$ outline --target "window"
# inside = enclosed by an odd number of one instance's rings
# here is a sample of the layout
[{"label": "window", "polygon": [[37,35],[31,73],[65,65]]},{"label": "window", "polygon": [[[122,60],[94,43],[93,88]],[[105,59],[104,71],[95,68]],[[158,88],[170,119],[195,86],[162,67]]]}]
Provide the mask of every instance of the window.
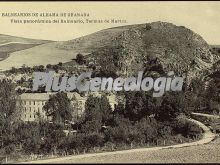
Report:
[{"label": "window", "polygon": [[31,114],[30,117],[31,119]]},{"label": "window", "polygon": [[33,102],[34,104],[35,106],[35,101]]},{"label": "window", "polygon": [[31,105],[31,101],[29,101],[29,105]]},{"label": "window", "polygon": [[26,112],[26,107],[24,107],[24,112]]},{"label": "window", "polygon": [[30,113],[31,111],[31,106],[30,108]]}]

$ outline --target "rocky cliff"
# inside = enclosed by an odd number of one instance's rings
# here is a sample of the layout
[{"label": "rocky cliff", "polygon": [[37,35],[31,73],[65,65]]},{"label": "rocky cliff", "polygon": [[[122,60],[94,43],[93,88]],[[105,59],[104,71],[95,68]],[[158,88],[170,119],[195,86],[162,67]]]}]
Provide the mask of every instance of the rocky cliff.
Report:
[{"label": "rocky cliff", "polygon": [[[153,71],[162,74],[172,70],[176,74],[184,76],[188,75],[188,78],[198,77],[204,74],[207,74],[212,66],[219,58],[218,56],[210,51],[210,47],[204,39],[199,35],[187,28],[182,26],[177,26],[173,24],[164,22],[154,22],[151,23],[112,28],[100,32],[106,36],[100,35],[102,38],[101,47],[98,43],[96,38],[95,43],[91,43],[93,48],[96,44],[97,46],[87,58],[97,66],[99,65],[103,70],[112,71],[120,75],[133,75],[141,70],[145,70],[146,74],[150,71]],[[95,35],[98,36],[99,32]]]}]

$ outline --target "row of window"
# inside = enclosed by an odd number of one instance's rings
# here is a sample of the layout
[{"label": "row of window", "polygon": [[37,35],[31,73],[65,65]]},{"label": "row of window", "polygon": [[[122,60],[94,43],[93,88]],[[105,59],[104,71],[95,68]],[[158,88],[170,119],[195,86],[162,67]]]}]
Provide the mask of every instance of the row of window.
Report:
[{"label": "row of window", "polygon": [[33,109],[33,112],[38,112],[43,111],[38,107],[37,111],[35,108],[36,107],[28,107],[30,108],[24,107],[24,112],[27,112],[29,108],[29,110],[31,113]]},{"label": "row of window", "polygon": [[[26,115],[25,113],[24,117],[25,121],[27,119],[37,119],[38,117],[38,115]],[[48,119],[47,115],[46,118]]]},{"label": "row of window", "polygon": [[[38,115],[33,115],[33,118],[36,118],[37,116]],[[25,114],[25,119],[29,116]],[[32,118],[32,116],[31,114],[29,118]]]},{"label": "row of window", "polygon": [[46,101],[22,101],[24,105],[45,105]]}]

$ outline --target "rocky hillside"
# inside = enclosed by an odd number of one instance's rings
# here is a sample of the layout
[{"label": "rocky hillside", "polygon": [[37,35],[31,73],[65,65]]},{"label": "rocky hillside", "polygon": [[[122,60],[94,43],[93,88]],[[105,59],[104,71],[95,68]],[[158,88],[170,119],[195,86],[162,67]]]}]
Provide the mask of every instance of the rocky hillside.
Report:
[{"label": "rocky hillside", "polygon": [[[102,30],[92,34],[69,41],[59,42],[53,42],[47,43],[28,49],[11,53],[9,58],[0,62],[0,68],[3,70],[10,68],[13,66],[18,67],[25,63],[28,66],[54,64],[61,62],[71,64],[71,59],[75,58],[78,53],[86,55],[88,63],[102,69],[104,71],[113,72],[119,75],[130,75],[137,74],[138,71],[145,70],[147,75],[149,71],[151,71],[163,74],[169,71],[175,71],[175,74],[186,76],[186,72],[189,78],[207,74],[214,63],[219,59],[219,55],[213,52],[210,47],[203,38],[194,32],[187,28],[182,26],[177,26],[173,24],[164,22],[152,22],[154,23],[141,24],[117,27]],[[74,61],[72,65],[75,65]]]},{"label": "rocky hillside", "polygon": [[97,66],[100,65],[103,70],[116,72],[119,75],[132,75],[141,70],[150,71],[155,71],[159,73],[165,73],[169,71],[174,71],[176,74],[185,76],[187,72],[188,77],[195,77],[203,74],[209,71],[213,64],[213,63],[217,61],[219,57],[210,51],[210,47],[202,37],[190,30],[182,26],[177,26],[173,24],[164,22],[154,22],[152,23],[115,28],[110,29],[115,33],[109,38],[108,42],[103,41],[101,46],[99,45],[96,50],[89,55],[88,59]]}]

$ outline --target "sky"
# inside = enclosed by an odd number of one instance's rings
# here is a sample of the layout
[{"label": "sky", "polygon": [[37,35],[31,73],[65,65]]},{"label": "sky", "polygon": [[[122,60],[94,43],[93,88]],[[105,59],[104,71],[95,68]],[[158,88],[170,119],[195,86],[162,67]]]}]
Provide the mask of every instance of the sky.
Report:
[{"label": "sky", "polygon": [[158,21],[163,21],[172,23],[179,26],[184,26],[192,30],[200,35],[210,44],[216,44],[220,45],[220,2],[216,1],[184,2],[185,1],[177,2],[171,1],[167,2],[159,1],[155,2],[151,1],[127,2],[100,2],[96,1],[92,2],[44,2],[0,2],[0,14],[5,13],[36,12],[40,13],[57,12],[89,13],[90,15],[89,19],[121,19],[126,20],[126,23],[119,23],[115,24],[111,23],[75,24],[22,24],[10,23],[11,18],[0,16],[0,34],[6,34],[16,36],[29,38],[62,41],[70,40],[76,38],[107,28],[125,25],[146,23]]}]

